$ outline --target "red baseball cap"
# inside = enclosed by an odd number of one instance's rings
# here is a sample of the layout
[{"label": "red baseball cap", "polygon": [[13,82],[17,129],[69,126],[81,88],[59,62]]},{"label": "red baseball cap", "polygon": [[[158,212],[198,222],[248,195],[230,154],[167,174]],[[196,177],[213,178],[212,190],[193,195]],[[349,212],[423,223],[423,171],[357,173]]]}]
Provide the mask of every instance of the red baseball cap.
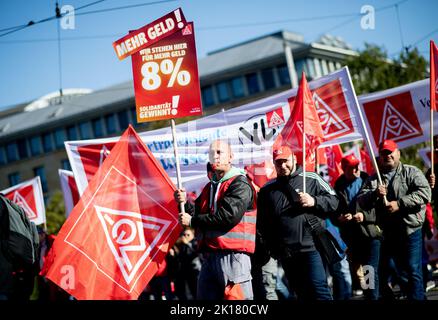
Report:
[{"label": "red baseball cap", "polygon": [[398,145],[392,140],[384,140],[384,141],[380,143],[379,148],[379,152],[383,150],[387,150],[391,152],[392,152],[396,149],[398,149]]},{"label": "red baseball cap", "polygon": [[289,147],[285,146],[281,146],[281,147],[274,149],[273,154],[273,161],[275,161],[278,159],[288,159],[293,153],[291,149]]},{"label": "red baseball cap", "polygon": [[350,155],[343,157],[341,161],[341,166],[344,167],[353,167],[357,166],[360,162],[360,160],[356,158],[353,154],[350,154]]}]

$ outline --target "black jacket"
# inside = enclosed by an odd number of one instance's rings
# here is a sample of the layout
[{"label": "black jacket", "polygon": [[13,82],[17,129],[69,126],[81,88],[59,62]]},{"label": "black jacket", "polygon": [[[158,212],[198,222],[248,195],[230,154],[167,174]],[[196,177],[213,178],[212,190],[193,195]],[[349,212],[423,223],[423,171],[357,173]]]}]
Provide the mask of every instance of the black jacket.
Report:
[{"label": "black jacket", "polygon": [[[353,209],[349,209],[349,203],[346,189],[349,184],[346,179],[343,173],[335,182],[334,188],[339,197],[339,206],[337,212],[338,216],[344,214],[349,213],[354,214],[358,212],[362,212],[364,216],[364,221],[361,223],[351,221],[340,223],[336,220],[332,221],[335,225],[339,226],[342,237],[350,247],[366,238],[376,238],[382,235],[377,225],[375,210],[369,211],[361,210],[356,201],[353,205]],[[360,174],[362,181],[361,189],[364,187],[369,177],[367,173],[362,171]],[[360,193],[360,189],[358,193]]]},{"label": "black jacket", "polygon": [[226,191],[222,200],[218,204],[218,211],[214,214],[200,214],[200,197],[196,198],[195,205],[187,202],[185,206],[187,212],[192,215],[191,226],[200,230],[200,231],[211,230],[227,231],[231,229],[240,222],[245,212],[253,208],[253,190],[245,176],[239,175],[234,180]]},{"label": "black jacket", "polygon": [[331,187],[318,175],[312,172],[306,172],[306,192],[315,198],[315,206],[311,208],[302,208],[297,201],[297,194],[296,190],[303,191],[303,184],[302,168],[298,167],[296,171],[288,177],[284,177],[278,178],[267,184],[261,189],[258,195],[257,206],[258,210],[257,219],[257,227],[271,254],[275,258],[285,258],[290,254],[296,252],[303,252],[315,250],[315,246],[305,218],[304,213],[312,214],[322,219],[326,219],[334,213],[338,206],[338,197]]}]

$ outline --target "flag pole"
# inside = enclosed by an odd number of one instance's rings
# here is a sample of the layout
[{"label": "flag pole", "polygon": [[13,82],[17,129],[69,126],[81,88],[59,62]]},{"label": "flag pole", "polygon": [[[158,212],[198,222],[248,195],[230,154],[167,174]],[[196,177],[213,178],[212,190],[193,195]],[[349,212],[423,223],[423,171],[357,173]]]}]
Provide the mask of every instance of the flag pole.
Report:
[{"label": "flag pole", "polygon": [[[302,155],[303,161],[303,193],[306,193],[306,161],[305,163],[306,155],[306,149],[305,132],[305,124],[304,126],[305,121],[303,121],[303,132],[302,136],[303,142],[303,157]],[[304,113],[304,110],[303,111]]]},{"label": "flag pole", "polygon": [[[431,155],[431,174],[434,175],[434,138],[433,140],[434,134],[434,118],[432,106],[431,104],[430,115],[430,137]],[[432,95],[432,92],[431,93]]]},{"label": "flag pole", "polygon": [[[377,175],[378,181],[380,185],[383,185],[383,183],[379,169],[377,163],[373,148],[372,148],[370,140],[361,109],[356,95],[354,86],[352,84],[351,88],[352,87],[353,94],[356,104],[358,108],[358,112],[362,127],[365,138],[365,142],[368,149],[369,154],[370,152],[372,162]],[[351,83],[351,78],[348,66],[346,66],[346,70],[350,81]],[[384,196],[384,202],[385,206],[388,204],[386,196]]]},{"label": "flag pole", "polygon": [[[172,135],[173,143],[175,160],[177,177],[177,187],[178,189],[182,189],[182,185],[180,168],[180,164],[179,160],[177,143],[176,138],[176,130],[175,121],[172,117],[171,122]],[[180,202],[180,213],[185,213],[184,204]]]}]

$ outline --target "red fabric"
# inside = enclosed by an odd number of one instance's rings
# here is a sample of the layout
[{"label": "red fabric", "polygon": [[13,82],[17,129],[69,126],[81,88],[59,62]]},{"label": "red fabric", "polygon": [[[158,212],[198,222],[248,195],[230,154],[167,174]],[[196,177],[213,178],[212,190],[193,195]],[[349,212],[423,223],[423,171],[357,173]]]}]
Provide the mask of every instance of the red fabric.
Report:
[{"label": "red fabric", "polygon": [[343,154],[341,149],[339,145],[336,145],[328,147],[325,148],[327,161],[327,164],[329,180],[330,185],[333,186],[338,177],[343,173],[343,171],[341,167],[341,162]]},{"label": "red fabric", "polygon": [[430,103],[432,110],[437,111],[438,111],[438,81],[437,77],[438,59],[438,49],[434,42],[431,39],[430,44]]},{"label": "red fabric", "polygon": [[289,105],[293,104],[291,115],[281,132],[274,143],[274,150],[281,146],[287,146],[291,148],[297,157],[297,162],[302,165],[303,159],[303,132],[305,132],[306,153],[305,158],[305,163],[303,166],[303,170],[314,171],[315,167],[315,152],[318,146],[323,140],[324,135],[321,126],[320,121],[315,106],[306,78],[305,74],[303,71],[301,80],[296,97],[289,100]]},{"label": "red fabric", "polygon": [[426,221],[428,225],[428,226],[432,233],[434,233],[433,232],[435,228],[435,224],[433,215],[433,211],[431,203],[428,203],[426,206]]},{"label": "red fabric", "polygon": [[174,243],[182,230],[178,222],[178,212],[173,199],[174,186],[160,165],[131,126],[125,132],[89,183],[88,187],[59,232],[45,263],[43,272],[48,278],[77,299],[137,299],[149,281],[156,273],[168,250]]},{"label": "red fabric", "polygon": [[362,164],[363,171],[364,171],[370,175],[374,174],[375,172],[374,165],[373,167],[372,161],[368,153],[365,148],[364,146],[360,151],[360,153]]},{"label": "red fabric", "polygon": [[271,161],[264,161],[264,162],[247,166],[245,166],[245,171],[246,169],[248,179],[253,183],[253,185],[257,191],[265,184],[272,179],[276,178],[276,171],[274,166]]}]

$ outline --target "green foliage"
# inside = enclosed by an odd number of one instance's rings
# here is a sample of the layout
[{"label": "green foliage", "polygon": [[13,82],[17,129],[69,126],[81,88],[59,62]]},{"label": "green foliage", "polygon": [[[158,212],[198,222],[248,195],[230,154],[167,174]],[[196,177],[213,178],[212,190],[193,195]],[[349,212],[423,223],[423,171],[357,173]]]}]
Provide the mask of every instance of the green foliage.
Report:
[{"label": "green foliage", "polygon": [[[358,56],[349,58],[346,62],[352,75],[353,82],[357,95],[379,91],[392,88],[427,78],[428,77],[427,68],[427,62],[425,58],[421,56],[417,48],[407,51],[401,52],[399,56],[390,61],[385,49],[378,46],[366,43],[364,51],[360,51]],[[426,147],[427,143],[421,143],[401,150],[401,162],[413,165],[425,171],[426,169],[423,162],[418,153],[419,149]]]},{"label": "green foliage", "polygon": [[47,224],[48,234],[57,234],[66,219],[65,214],[65,210],[62,192],[58,190],[52,195],[46,208],[46,212]]}]

